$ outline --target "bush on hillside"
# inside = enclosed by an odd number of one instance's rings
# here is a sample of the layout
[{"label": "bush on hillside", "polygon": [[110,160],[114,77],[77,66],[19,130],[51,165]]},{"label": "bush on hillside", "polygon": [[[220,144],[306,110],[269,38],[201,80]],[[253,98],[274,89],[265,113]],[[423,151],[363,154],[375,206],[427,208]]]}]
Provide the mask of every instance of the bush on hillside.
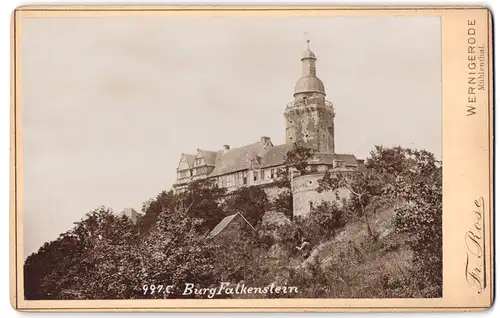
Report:
[{"label": "bush on hillside", "polygon": [[311,244],[316,245],[321,243],[334,237],[338,230],[342,228],[347,222],[342,208],[335,202],[322,201],[320,204],[313,207],[310,213],[307,217],[300,217],[295,220],[300,230],[299,231],[300,236],[306,238]]}]

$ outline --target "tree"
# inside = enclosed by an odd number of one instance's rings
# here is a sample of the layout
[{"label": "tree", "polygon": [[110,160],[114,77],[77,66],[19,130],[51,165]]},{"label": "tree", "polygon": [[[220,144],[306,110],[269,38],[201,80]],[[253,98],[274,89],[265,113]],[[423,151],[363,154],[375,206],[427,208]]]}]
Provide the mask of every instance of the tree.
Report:
[{"label": "tree", "polygon": [[273,200],[272,205],[273,209],[277,211],[277,212],[281,212],[285,214],[289,219],[292,219],[293,215],[293,196],[291,192],[291,189],[285,189],[278,193],[277,197]]},{"label": "tree", "polygon": [[171,190],[167,192],[164,190],[157,195],[154,199],[150,199],[143,203],[142,211],[144,214],[144,216],[138,223],[141,233],[147,232],[157,221],[160,213],[165,210],[174,210],[179,201],[179,197]]},{"label": "tree", "polygon": [[102,299],[127,298],[130,294],[130,286],[135,284],[134,273],[129,270],[135,268],[135,255],[138,233],[136,226],[125,216],[117,216],[112,210],[101,207],[86,214],[85,218],[75,223],[75,227],[62,235],[55,241],[45,245],[38,253],[31,256],[27,259],[25,266],[27,299]]},{"label": "tree", "polygon": [[439,161],[434,160],[434,156],[426,151],[408,150],[407,154],[412,163],[411,168],[403,175],[397,177],[393,193],[404,202],[398,207],[392,220],[397,231],[404,234],[409,238],[405,241],[413,252],[413,264],[412,273],[418,288],[423,297],[441,297],[442,293],[442,168]]},{"label": "tree", "polygon": [[201,179],[193,182],[189,184],[187,190],[179,195],[179,205],[177,209],[183,210],[186,215],[202,220],[200,229],[210,230],[221,221],[224,216],[224,212],[222,206],[222,200],[227,190],[219,187],[214,179]]},{"label": "tree", "polygon": [[374,150],[370,151],[370,156],[366,161],[366,169],[375,174],[383,181],[385,188],[382,190],[386,193],[395,194],[394,189],[397,177],[405,178],[407,180],[416,174],[420,174],[424,178],[428,177],[432,174],[436,167],[440,166],[441,162],[436,160],[433,154],[425,150],[417,150],[406,148],[399,146],[388,148],[381,146],[375,146]]},{"label": "tree", "polygon": [[351,197],[354,201],[354,205],[358,212],[360,217],[364,217],[367,229],[367,232],[370,237],[375,238],[375,236],[370,225],[368,215],[365,209],[371,198],[375,196],[381,195],[382,189],[382,184],[377,175],[369,171],[363,172],[358,171],[348,172],[330,173],[328,170],[323,177],[323,178],[318,181],[318,192],[329,191],[333,191],[336,193],[338,199],[338,191],[343,188],[350,192]]},{"label": "tree", "polygon": [[28,256],[24,264],[24,287],[25,299],[30,300],[57,299],[62,290],[57,284],[58,280],[50,281],[46,278],[56,273],[60,273],[61,277],[65,270],[63,269],[73,266],[78,260],[70,255],[80,255],[83,251],[83,246],[79,244],[75,236],[68,232],[60,235],[58,239],[44,244],[37,252]]},{"label": "tree", "polygon": [[288,169],[293,168],[297,170],[301,175],[307,174],[307,169],[309,165],[309,161],[314,157],[315,153],[314,149],[302,146],[294,142],[293,148],[286,153],[284,163]]},{"label": "tree", "polygon": [[313,247],[331,239],[335,236],[337,230],[345,225],[345,223],[342,212],[335,203],[323,201],[318,205],[313,207],[307,217],[299,216],[294,219],[294,223],[296,224],[298,229],[297,233],[298,235],[295,240],[294,248],[301,238],[305,238]]},{"label": "tree", "polygon": [[308,221],[313,224],[313,230],[317,236],[323,240],[328,239],[332,237],[336,234],[337,229],[342,228],[346,223],[345,217],[343,212],[337,203],[335,202],[322,201],[319,205],[314,206],[311,211]]},{"label": "tree", "polygon": [[225,204],[228,211],[238,211],[254,226],[259,222],[260,222],[268,206],[268,200],[266,192],[260,187],[252,186],[248,187],[243,187],[238,189],[230,194],[227,199]]},{"label": "tree", "polygon": [[375,146],[375,149],[370,152],[370,157],[366,160],[365,171],[345,172],[333,173],[327,172],[323,178],[319,181],[319,192],[328,190],[337,191],[341,188],[347,189],[351,195],[352,200],[350,203],[358,212],[360,217],[364,217],[369,236],[376,238],[371,228],[366,207],[375,197],[386,196],[402,199],[405,199],[398,191],[401,185],[402,180],[409,183],[413,183],[417,174],[421,180],[426,180],[430,178],[438,163],[435,159],[432,153],[424,150],[414,150],[400,147],[386,148],[382,146]]},{"label": "tree", "polygon": [[[140,262],[137,268],[141,283],[135,290],[137,298],[183,298],[182,289],[185,283],[199,284],[205,286],[217,281],[214,270],[214,262],[217,251],[212,241],[206,239],[204,234],[200,234],[199,228],[205,222],[201,219],[190,216],[186,208],[162,212],[156,225],[148,234],[139,246],[140,254]],[[160,282],[176,286],[170,293],[159,292],[147,288],[146,295],[141,287],[157,284]],[[187,298],[192,298],[196,295],[188,295]]]},{"label": "tree", "polygon": [[400,175],[404,173],[408,170],[408,161],[406,156],[407,150],[400,146],[389,148],[380,145],[376,145],[373,150],[370,151],[370,157],[367,158],[365,165],[367,169],[372,171],[380,175],[386,175],[395,176]]}]

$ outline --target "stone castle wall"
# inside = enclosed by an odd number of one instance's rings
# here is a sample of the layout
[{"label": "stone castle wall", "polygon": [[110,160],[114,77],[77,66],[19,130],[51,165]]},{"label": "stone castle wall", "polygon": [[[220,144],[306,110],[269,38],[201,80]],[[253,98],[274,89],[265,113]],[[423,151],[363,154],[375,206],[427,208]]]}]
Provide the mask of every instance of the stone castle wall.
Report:
[{"label": "stone castle wall", "polygon": [[317,192],[319,186],[318,181],[324,176],[324,172],[318,172],[316,173],[312,173],[301,176],[294,177],[293,182],[293,215],[305,217],[310,213],[312,205],[313,206],[319,205],[322,201],[338,201],[342,204],[342,199],[349,199],[349,193],[347,189],[338,189],[339,201],[334,191],[325,191],[321,193]]},{"label": "stone castle wall", "polygon": [[268,199],[269,202],[271,202],[275,200],[281,192],[285,191],[284,190],[274,186],[268,186],[264,188],[265,193],[266,192]]}]

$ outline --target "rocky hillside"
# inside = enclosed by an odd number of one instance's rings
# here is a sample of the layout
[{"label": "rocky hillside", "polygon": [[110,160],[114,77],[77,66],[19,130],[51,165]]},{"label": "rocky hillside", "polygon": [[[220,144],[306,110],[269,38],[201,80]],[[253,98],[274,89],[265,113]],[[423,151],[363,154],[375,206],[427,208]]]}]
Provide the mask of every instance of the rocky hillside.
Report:
[{"label": "rocky hillside", "polygon": [[276,283],[281,284],[306,286],[305,294],[312,296],[317,293],[343,298],[360,297],[400,297],[402,293],[411,294],[413,292],[408,280],[412,256],[411,251],[402,244],[403,237],[394,232],[392,221],[396,204],[392,202],[385,202],[383,206],[377,209],[371,206],[367,207],[374,212],[369,217],[370,226],[375,236],[370,238],[367,233],[366,219],[362,218],[348,223],[331,239],[322,242],[313,246],[309,257],[304,260],[301,254],[294,250],[294,242],[290,240],[291,222],[283,214],[275,212],[269,212],[265,214],[261,227],[263,232],[271,228],[274,241],[268,251],[266,265],[275,268]]}]

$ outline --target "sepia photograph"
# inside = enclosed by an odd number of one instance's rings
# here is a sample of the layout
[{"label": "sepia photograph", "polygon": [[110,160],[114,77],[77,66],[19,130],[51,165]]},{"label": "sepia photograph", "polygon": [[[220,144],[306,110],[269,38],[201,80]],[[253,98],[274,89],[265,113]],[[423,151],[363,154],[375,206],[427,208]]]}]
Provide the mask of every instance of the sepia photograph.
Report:
[{"label": "sepia photograph", "polygon": [[[445,149],[444,102],[443,72],[449,68],[443,61],[443,18],[437,14],[269,15],[226,14],[215,11],[211,14],[173,15],[92,15],[28,16],[23,18],[18,50],[18,102],[22,104],[15,115],[21,128],[17,131],[22,196],[16,202],[23,216],[16,215],[20,296],[24,301],[169,300],[359,299],[416,299],[442,300],[444,296],[443,175]],[[459,234],[461,246],[468,248],[457,267],[471,289],[486,290],[487,268],[473,266],[486,263],[486,244],[486,237],[471,231]],[[473,46],[478,68],[471,85],[480,85],[487,73],[488,42]],[[486,211],[484,194],[476,207]],[[469,91],[469,99],[479,94],[481,89]],[[465,110],[473,116],[478,109],[472,106]]]},{"label": "sepia photograph", "polygon": [[25,22],[23,46],[23,127],[25,239],[25,299],[114,299],[190,297],[339,298],[442,297],[441,177],[441,82],[440,19],[407,17],[345,18],[213,18],[33,19]]}]

